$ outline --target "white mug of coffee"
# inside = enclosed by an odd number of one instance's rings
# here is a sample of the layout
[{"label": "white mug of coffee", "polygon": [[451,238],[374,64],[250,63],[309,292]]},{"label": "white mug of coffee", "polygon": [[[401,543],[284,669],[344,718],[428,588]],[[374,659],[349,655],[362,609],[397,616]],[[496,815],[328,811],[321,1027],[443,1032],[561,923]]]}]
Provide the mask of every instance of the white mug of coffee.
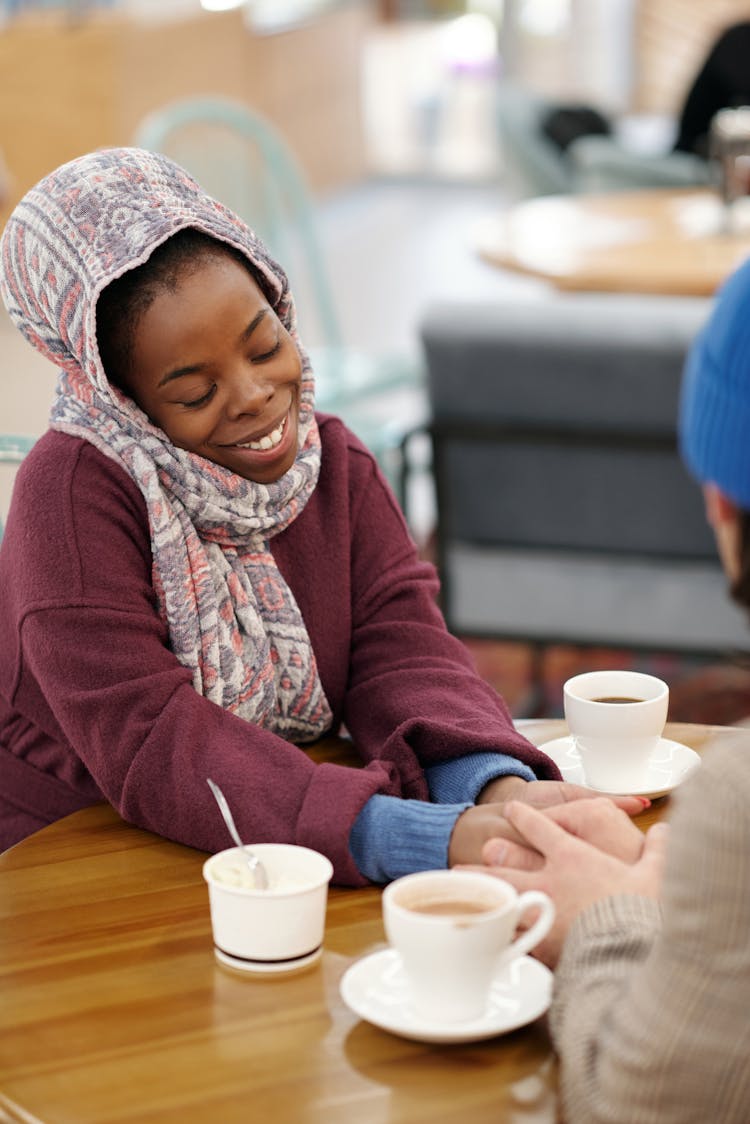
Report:
[{"label": "white mug of coffee", "polygon": [[[418,872],[398,879],[384,888],[382,906],[387,939],[400,956],[415,1014],[431,1022],[456,1023],[481,1018],[487,1007],[493,981],[502,967],[531,950],[548,933],[554,919],[554,905],[546,894],[532,890],[519,895],[511,884],[482,872],[451,870]],[[540,912],[533,925],[514,940],[517,924],[532,906]]]},{"label": "white mug of coffee", "polygon": [[625,792],[636,789],[644,783],[650,758],[659,744],[667,718],[669,695],[668,685],[659,678],[642,673],[623,670],[585,672],[570,679],[564,685],[564,712],[568,727],[580,756],[586,783],[593,788],[612,793]]}]

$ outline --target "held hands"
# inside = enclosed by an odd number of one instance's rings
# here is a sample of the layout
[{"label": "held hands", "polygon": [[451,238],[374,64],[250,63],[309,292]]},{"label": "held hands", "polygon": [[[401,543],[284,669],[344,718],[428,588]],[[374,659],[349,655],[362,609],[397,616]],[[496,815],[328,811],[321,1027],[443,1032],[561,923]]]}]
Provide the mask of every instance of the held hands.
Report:
[{"label": "held hands", "polygon": [[479,868],[511,882],[519,891],[534,888],[544,890],[554,899],[558,913],[552,931],[534,953],[550,965],[556,963],[565,936],[576,914],[597,899],[615,893],[639,893],[655,897],[659,891],[666,828],[658,825],[645,836],[629,819],[644,810],[651,802],[641,797],[606,798],[582,786],[556,781],[529,782],[509,775],[486,784],[475,805],[458,818],[449,843],[449,866],[482,863],[488,864]]},{"label": "held hands", "polygon": [[556,964],[566,935],[576,916],[595,901],[616,894],[631,894],[655,898],[659,896],[668,835],[667,824],[656,824],[644,835],[604,797],[599,800],[585,800],[545,813],[515,800],[504,805],[504,818],[524,844],[496,838],[485,845],[484,858],[494,866],[481,868],[509,882],[520,892],[532,889],[543,890],[553,899],[556,909],[555,922],[547,937],[534,951],[534,955],[553,968]]},{"label": "held hands", "polygon": [[[635,863],[641,856],[646,835],[632,823],[629,816],[608,797],[601,796],[575,800],[568,803],[544,809],[545,816],[569,833],[606,853],[627,863]],[[511,822],[505,821],[515,834],[487,841],[482,849],[482,861],[489,866],[506,866],[521,870],[540,870],[546,861],[541,853],[529,845],[528,840],[509,826]]]},{"label": "held hands", "polygon": [[[484,848],[499,840],[505,840],[516,844],[510,864],[518,863],[522,868],[534,862],[534,853],[524,846],[525,842],[504,815],[508,800],[513,799],[545,810],[545,814],[557,819],[563,815],[565,809],[587,804],[596,804],[598,821],[592,823],[591,832],[599,832],[598,822],[607,814],[605,809],[617,813],[633,832],[623,856],[633,862],[633,842],[636,837],[642,841],[642,833],[630,823],[628,816],[642,812],[649,802],[640,797],[623,797],[616,800],[601,796],[581,786],[557,781],[526,781],[519,777],[509,776],[498,779],[485,786],[475,806],[466,810],[458,819],[451,836],[448,854],[449,866],[481,862],[493,863],[492,852],[485,853]],[[588,838],[580,813],[574,813],[573,823],[580,823],[584,838]],[[488,796],[493,797],[493,803],[488,803]],[[616,848],[612,853],[621,854]]]}]

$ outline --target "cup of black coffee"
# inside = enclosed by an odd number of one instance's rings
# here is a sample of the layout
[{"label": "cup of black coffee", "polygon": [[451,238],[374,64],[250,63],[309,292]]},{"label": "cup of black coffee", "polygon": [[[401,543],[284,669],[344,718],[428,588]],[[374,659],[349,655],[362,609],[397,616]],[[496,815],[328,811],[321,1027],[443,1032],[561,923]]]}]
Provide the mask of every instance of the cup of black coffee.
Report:
[{"label": "cup of black coffee", "polygon": [[669,686],[659,678],[639,672],[614,670],[589,672],[571,678],[564,685],[564,711],[569,730],[580,756],[587,786],[609,793],[625,793],[643,788],[650,758],[659,744],[666,722],[669,698]]}]

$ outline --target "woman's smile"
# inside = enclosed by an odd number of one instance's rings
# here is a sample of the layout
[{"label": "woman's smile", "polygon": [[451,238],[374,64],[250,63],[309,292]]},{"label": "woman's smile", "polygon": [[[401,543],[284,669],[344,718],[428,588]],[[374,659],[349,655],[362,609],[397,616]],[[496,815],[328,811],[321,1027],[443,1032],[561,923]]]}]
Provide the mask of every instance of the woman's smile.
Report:
[{"label": "woman's smile", "polygon": [[[270,430],[257,437],[250,437],[220,446],[221,456],[211,457],[219,463],[227,464],[226,456],[230,454],[237,459],[237,468],[234,464],[226,466],[232,467],[243,477],[256,480],[277,463],[284,463],[292,449],[296,454],[297,434],[297,426],[291,420],[291,410]],[[245,471],[240,470],[239,464],[244,465]]]},{"label": "woman's smile", "polygon": [[244,440],[231,443],[236,447],[263,450],[269,450],[278,446],[283,436],[286,417],[279,424],[268,433],[259,438],[248,438]]}]

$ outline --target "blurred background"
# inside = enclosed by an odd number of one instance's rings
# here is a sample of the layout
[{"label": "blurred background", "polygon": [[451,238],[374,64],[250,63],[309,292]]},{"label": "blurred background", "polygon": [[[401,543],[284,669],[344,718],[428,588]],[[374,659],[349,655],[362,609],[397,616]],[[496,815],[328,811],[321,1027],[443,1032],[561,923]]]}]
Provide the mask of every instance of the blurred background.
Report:
[{"label": "blurred background", "polygon": [[[0,151],[2,158],[0,223],[27,189],[56,165],[97,147],[135,143],[149,117],[180,99],[218,95],[251,107],[283,141],[301,176],[335,309],[338,353],[357,356],[375,405],[364,416],[356,394],[338,396],[333,365],[327,399],[375,449],[390,472],[389,448],[426,417],[420,324],[426,308],[440,300],[545,302],[556,297],[548,282],[488,264],[476,252],[475,230],[523,198],[552,189],[525,177],[501,117],[504,92],[521,89],[549,102],[593,107],[629,151],[645,157],[670,151],[685,95],[712,42],[724,26],[750,16],[750,4],[729,0],[446,0],[88,0],[0,0]],[[735,705],[748,709],[747,672],[739,665],[721,666],[667,653],[644,656],[638,665],[668,677],[674,689],[673,717],[731,722]],[[1,312],[0,359],[3,382],[0,431],[34,437],[44,431],[56,372],[24,342]],[[482,671],[521,714],[527,703],[532,652],[525,643],[466,637]],[[436,511],[428,438],[414,442],[406,512],[419,547],[431,557]],[[559,713],[560,682],[579,668],[631,663],[632,657],[613,648],[588,650],[558,645],[548,653],[542,710]],[[312,304],[300,271],[299,327],[303,341],[314,350],[331,344]],[[0,515],[7,510],[13,469],[0,466]],[[380,361],[396,357],[402,374],[377,383]]]}]

